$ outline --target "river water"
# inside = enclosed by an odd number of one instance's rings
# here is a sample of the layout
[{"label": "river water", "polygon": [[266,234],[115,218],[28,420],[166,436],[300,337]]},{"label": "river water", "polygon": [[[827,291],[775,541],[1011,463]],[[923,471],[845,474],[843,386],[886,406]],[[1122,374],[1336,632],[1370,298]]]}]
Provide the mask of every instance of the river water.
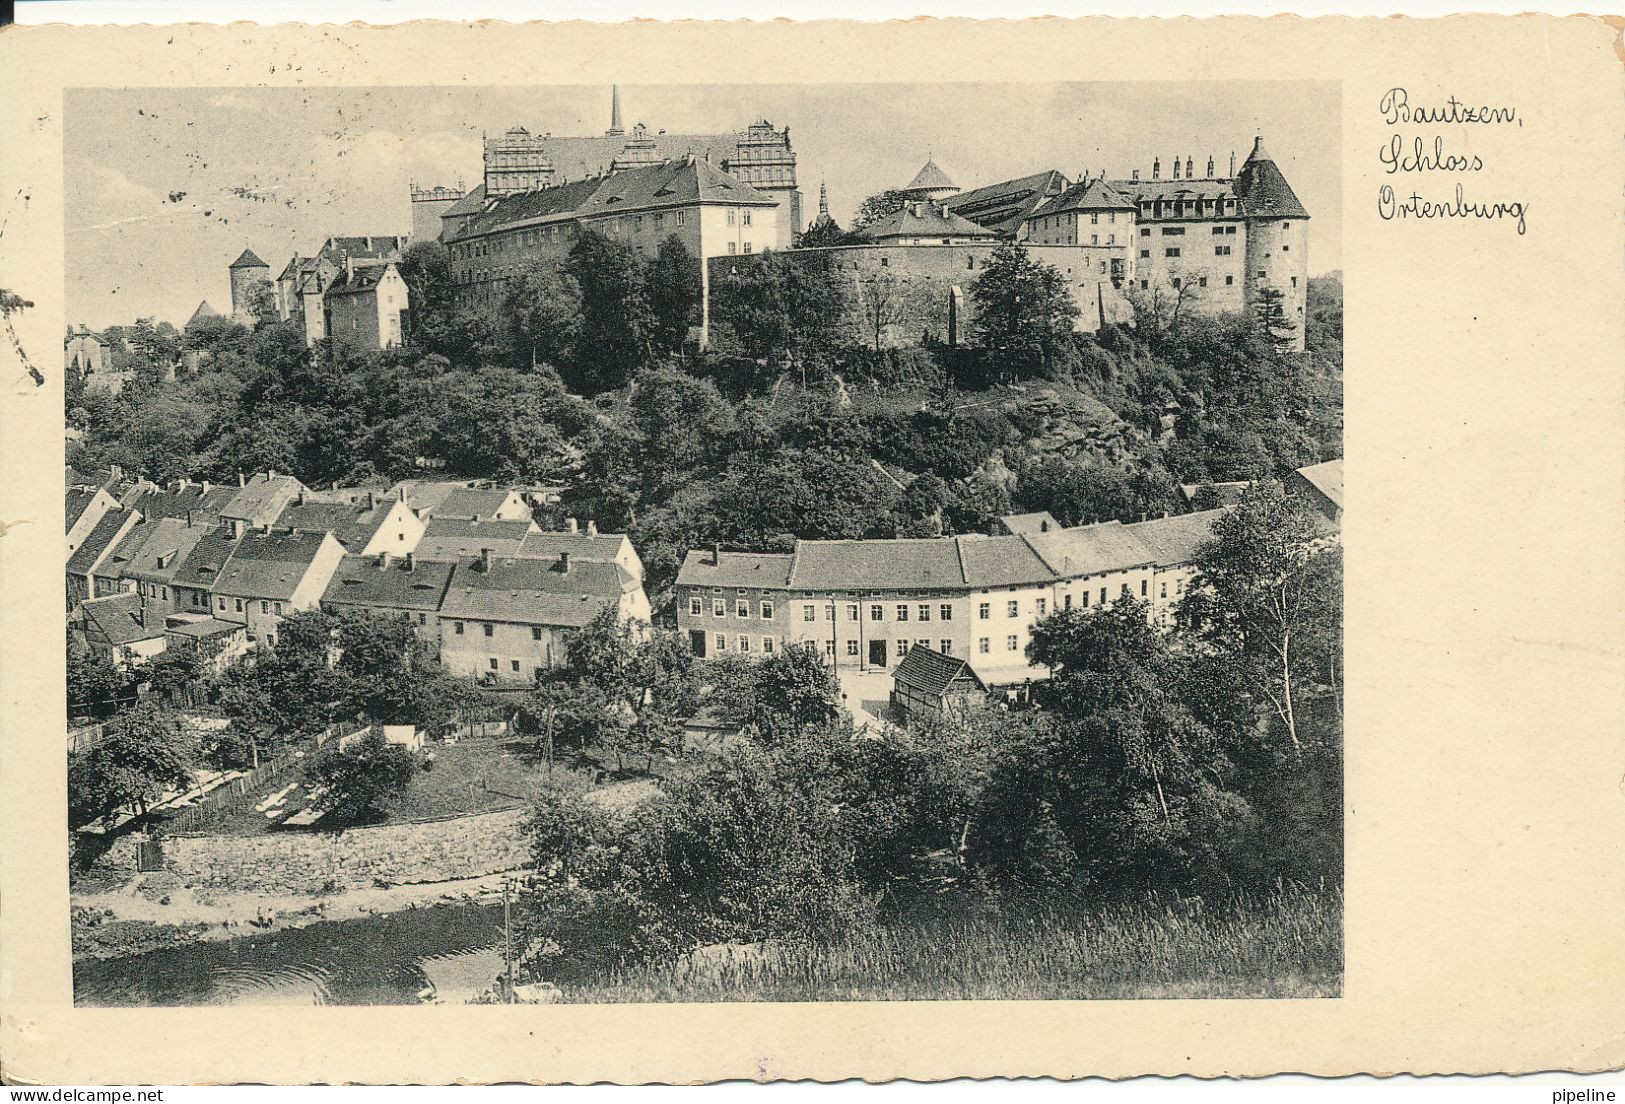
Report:
[{"label": "river water", "polygon": [[81,1006],[313,1005],[415,1004],[427,999],[459,1004],[489,988],[502,970],[500,905],[437,905],[376,917],[315,923],[307,927],[195,944],[117,959],[79,961],[74,968],[74,1002]]}]

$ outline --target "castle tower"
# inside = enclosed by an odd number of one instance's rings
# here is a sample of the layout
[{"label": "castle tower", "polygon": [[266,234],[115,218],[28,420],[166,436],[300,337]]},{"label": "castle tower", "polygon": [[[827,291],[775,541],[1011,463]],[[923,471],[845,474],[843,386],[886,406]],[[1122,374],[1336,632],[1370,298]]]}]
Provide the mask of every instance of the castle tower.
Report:
[{"label": "castle tower", "polygon": [[957,193],[960,189],[930,157],[907,186],[900,190],[911,200],[939,201]]},{"label": "castle tower", "polygon": [[534,136],[523,126],[514,126],[497,139],[487,138],[484,143],[484,181],[487,196],[499,196],[537,189],[554,181],[554,166],[546,151],[546,136]]},{"label": "castle tower", "polygon": [[269,266],[247,248],[228,268],[229,273],[233,316],[241,320],[251,318],[251,292],[261,281],[269,285]]},{"label": "castle tower", "polygon": [[610,126],[605,133],[605,137],[619,137],[623,135],[624,131],[622,126],[621,109],[618,89],[618,85],[612,85],[612,114]]},{"label": "castle tower", "polygon": [[437,241],[442,230],[441,215],[465,195],[461,183],[455,188],[440,186],[421,188],[414,183],[410,185],[411,232],[410,240],[414,242]]},{"label": "castle tower", "polygon": [[1290,347],[1303,350],[1307,278],[1307,221],[1310,217],[1263,145],[1261,134],[1235,179],[1234,190],[1239,197],[1246,222],[1244,301],[1250,311],[1259,311],[1269,291],[1280,291],[1285,326],[1291,330]]},{"label": "castle tower", "polygon": [[724,159],[721,169],[779,202],[775,249],[790,248],[800,235],[802,227],[802,197],[797,184],[796,171],[797,159],[790,141],[789,126],[777,130],[767,118],[756,121],[735,136],[733,155]]}]

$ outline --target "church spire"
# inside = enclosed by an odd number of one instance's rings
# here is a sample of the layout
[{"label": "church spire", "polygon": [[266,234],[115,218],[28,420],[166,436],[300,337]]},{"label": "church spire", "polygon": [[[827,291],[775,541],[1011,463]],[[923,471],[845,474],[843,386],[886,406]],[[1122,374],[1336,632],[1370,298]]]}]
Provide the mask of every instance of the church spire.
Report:
[{"label": "church spire", "polygon": [[827,192],[827,188],[825,183],[821,178],[819,196],[819,222],[826,222],[830,220]]},{"label": "church spire", "polygon": [[612,85],[612,115],[610,127],[605,133],[610,137],[618,137],[624,134],[622,123],[618,85]]}]

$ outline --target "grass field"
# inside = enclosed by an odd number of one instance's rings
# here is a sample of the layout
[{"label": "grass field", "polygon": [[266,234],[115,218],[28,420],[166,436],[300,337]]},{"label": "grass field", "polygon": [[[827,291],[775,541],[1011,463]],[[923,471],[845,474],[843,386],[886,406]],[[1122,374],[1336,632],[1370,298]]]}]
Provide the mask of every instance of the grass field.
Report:
[{"label": "grass field", "polygon": [[577,1003],[755,1001],[1334,997],[1340,994],[1342,971],[1342,906],[1339,892],[1287,889],[1261,899],[1243,901],[1221,911],[1180,903],[1104,909],[1081,917],[1026,920],[980,919],[948,924],[883,929],[829,945],[773,945],[718,949],[669,964],[626,968],[596,982],[562,985],[564,1000]]}]

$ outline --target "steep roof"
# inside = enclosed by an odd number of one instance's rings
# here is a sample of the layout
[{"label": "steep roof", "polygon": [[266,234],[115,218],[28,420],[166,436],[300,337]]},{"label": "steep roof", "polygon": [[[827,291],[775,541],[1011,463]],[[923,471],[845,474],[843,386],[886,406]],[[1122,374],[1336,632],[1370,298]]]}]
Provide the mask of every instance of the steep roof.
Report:
[{"label": "steep roof", "polygon": [[214,530],[213,526],[201,524],[188,525],[184,519],[164,518],[150,522],[151,531],[136,553],[124,567],[124,576],[144,581],[165,584],[171,583],[186,557]]},{"label": "steep roof", "polygon": [[1096,178],[1074,184],[1033,211],[1030,217],[1044,217],[1074,210],[1137,210],[1137,203],[1104,179]]},{"label": "steep roof", "polygon": [[219,317],[218,312],[214,310],[207,300],[202,300],[187,321],[184,328],[188,328],[193,324],[203,319]]},{"label": "steep roof", "polygon": [[947,237],[992,240],[998,236],[995,231],[964,218],[937,203],[927,202],[911,202],[892,214],[867,225],[857,231],[860,236],[878,241],[898,237]]},{"label": "steep roof", "polygon": [[977,688],[986,689],[983,681],[964,659],[940,653],[916,643],[892,671],[894,681],[926,693],[940,695],[947,692],[957,678],[964,676],[972,680]]},{"label": "steep roof", "polygon": [[425,517],[438,513],[441,506],[456,491],[470,488],[468,483],[444,480],[403,480],[396,483],[385,492],[389,497],[403,497],[409,507]]},{"label": "steep roof", "polygon": [[1123,569],[1155,563],[1155,554],[1119,522],[1111,522],[1062,529],[1044,533],[1027,533],[1023,538],[1058,577],[1069,578]]},{"label": "steep roof", "polygon": [[216,594],[264,599],[288,600],[292,597],[330,534],[251,530],[243,536],[222,571],[213,589]]},{"label": "steep roof", "polygon": [[709,587],[783,589],[789,586],[791,565],[794,557],[790,554],[721,552],[689,550],[676,578],[679,585]]},{"label": "steep roof", "polygon": [[162,636],[164,629],[164,616],[156,609],[148,611],[142,596],[133,592],[122,592],[118,594],[87,600],[81,605],[90,628],[96,635],[115,647]]},{"label": "steep roof", "polygon": [[419,559],[454,560],[478,556],[487,548],[496,556],[510,557],[518,554],[526,536],[536,528],[533,522],[527,519],[507,521],[444,518],[437,516],[429,520],[415,550]]},{"label": "steep roof", "polygon": [[349,271],[335,280],[328,288],[326,294],[331,295],[356,295],[375,291],[388,272],[394,267],[394,262],[385,261],[381,262],[353,265]]},{"label": "steep roof", "polygon": [[[559,179],[571,180],[604,174],[625,153],[632,134],[583,136],[542,136],[535,139],[536,144],[552,164]],[[678,134],[646,131],[641,136],[645,151],[652,144],[654,156],[663,161],[680,161],[692,154],[698,161],[705,161],[708,155],[713,162],[719,163],[736,157],[742,132],[729,132],[714,134]]]},{"label": "steep roof", "polygon": [[1230,511],[1228,506],[1214,509],[1150,520],[1125,526],[1154,556],[1157,566],[1165,567],[1194,562],[1197,549],[1211,537],[1213,523]]},{"label": "steep roof", "polygon": [[1284,178],[1272,157],[1265,149],[1261,135],[1255,139],[1254,147],[1236,177],[1235,192],[1242,198],[1244,209],[1249,216],[1258,216],[1288,218],[1309,218],[1308,213]]},{"label": "steep roof", "polygon": [[928,159],[903,191],[926,191],[942,189],[957,190],[957,186],[933,160]]},{"label": "steep roof", "polygon": [[478,561],[460,562],[455,568],[439,612],[444,617],[573,628],[587,625],[604,607],[617,604],[622,594],[636,585],[629,575],[614,564],[590,562],[571,563],[567,572],[559,561],[507,558],[493,560],[488,572]]},{"label": "steep roof", "polygon": [[483,181],[470,190],[445,210],[441,212],[441,219],[445,219],[472,214],[479,211],[483,207],[486,196]]},{"label": "steep roof", "polygon": [[144,545],[157,529],[157,523],[143,519],[131,526],[115,541],[101,560],[92,570],[92,575],[97,578],[116,581],[124,576],[129,565],[138,558]]},{"label": "steep roof", "polygon": [[[95,487],[87,488],[76,482],[75,489],[65,491],[65,532],[71,531],[98,497],[106,493]],[[83,477],[73,472],[68,478],[73,479],[76,475],[81,481]]]},{"label": "steep roof", "polygon": [[1297,469],[1295,473],[1317,490],[1340,511],[1343,507],[1343,460],[1339,458]]},{"label": "steep roof", "polygon": [[174,518],[185,519],[189,513],[195,521],[215,521],[240,489],[232,486],[208,486],[188,483],[171,491],[152,487],[143,487],[126,496],[126,505],[139,510],[149,519]]},{"label": "steep roof", "polygon": [[212,590],[239,540],[225,527],[211,527],[182,559],[172,578],[173,585]]},{"label": "steep roof", "polygon": [[370,542],[388,517],[396,503],[394,499],[375,497],[370,509],[365,499],[355,503],[320,501],[309,499],[302,503],[290,502],[274,521],[274,528],[316,532],[331,531],[339,542],[352,552],[358,552]]},{"label": "steep roof", "polygon": [[318,253],[318,257],[342,267],[346,258],[361,259],[392,259],[406,246],[408,238],[400,236],[336,236],[326,239]]},{"label": "steep roof", "polygon": [[107,511],[98,521],[67,561],[66,570],[69,574],[87,575],[103,554],[109,551],[122,535],[125,527],[132,524],[138,515],[126,509],[116,508]]},{"label": "steep roof", "polygon": [[945,201],[950,210],[999,233],[1012,233],[1035,208],[1070,185],[1070,181],[1057,170],[1051,169],[1027,176],[980,187],[948,197]]},{"label": "steep roof", "polygon": [[1037,511],[1027,513],[1002,516],[999,520],[1010,533],[1017,535],[1029,532],[1045,532],[1061,528],[1060,523],[1047,511]]},{"label": "steep roof", "polygon": [[380,557],[346,555],[336,570],[322,599],[324,603],[365,607],[427,612],[439,609],[455,567],[454,563],[425,561],[413,557],[410,567],[405,558],[391,558],[387,564],[380,563]]},{"label": "steep roof", "polygon": [[231,269],[244,268],[269,268],[269,266],[249,249],[245,248],[241,255],[227,267]]},{"label": "steep roof", "polygon": [[220,512],[222,517],[247,521],[253,524],[262,524],[273,520],[289,498],[305,490],[304,485],[292,476],[261,473],[250,478],[243,487],[237,488]]}]

